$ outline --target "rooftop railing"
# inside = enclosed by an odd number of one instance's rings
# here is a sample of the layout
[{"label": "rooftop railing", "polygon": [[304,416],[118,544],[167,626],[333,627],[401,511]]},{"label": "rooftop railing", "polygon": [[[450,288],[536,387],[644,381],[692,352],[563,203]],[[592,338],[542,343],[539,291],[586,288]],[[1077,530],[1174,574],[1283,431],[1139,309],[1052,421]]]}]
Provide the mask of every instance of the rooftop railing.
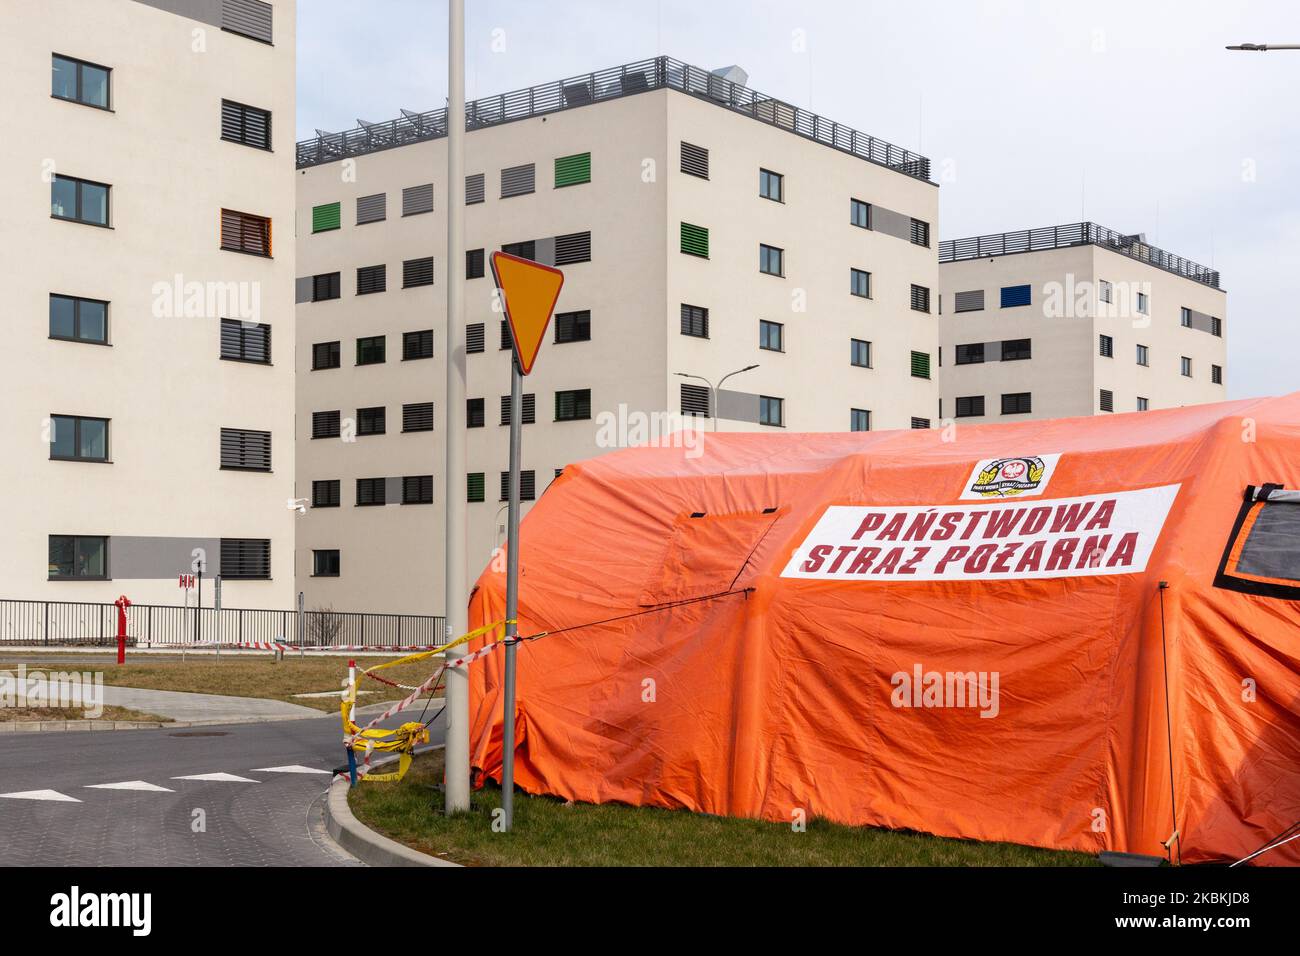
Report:
[{"label": "rooftop railing", "polygon": [[1123,234],[1091,222],[1083,222],[945,241],[939,242],[939,262],[947,262],[1084,245],[1097,245],[1214,288],[1220,288],[1220,273],[1143,241],[1140,236]]},{"label": "rooftop railing", "polygon": [[[675,89],[917,179],[930,181],[930,159],[731,81],[702,68],[662,56],[467,102],[466,129],[474,130],[663,88]],[[447,108],[419,113],[402,110],[402,117],[337,133],[328,133],[297,143],[296,160],[298,169],[447,136]]]}]

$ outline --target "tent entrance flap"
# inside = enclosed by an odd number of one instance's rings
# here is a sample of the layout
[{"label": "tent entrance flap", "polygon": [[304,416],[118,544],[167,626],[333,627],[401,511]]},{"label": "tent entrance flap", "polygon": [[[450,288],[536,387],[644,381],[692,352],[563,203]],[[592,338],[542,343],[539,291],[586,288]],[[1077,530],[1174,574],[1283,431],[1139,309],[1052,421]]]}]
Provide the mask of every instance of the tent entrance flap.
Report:
[{"label": "tent entrance flap", "polygon": [[1245,499],[1236,519],[1215,579],[1215,586],[1257,595],[1300,601],[1300,493],[1267,484],[1259,487],[1251,486],[1246,489]]},{"label": "tent entrance flap", "polygon": [[692,512],[679,514],[672,524],[661,560],[648,574],[639,602],[644,607],[711,595],[746,586],[757,574],[757,565],[750,559],[774,524],[785,513],[785,509],[769,508],[763,510],[725,513]]}]

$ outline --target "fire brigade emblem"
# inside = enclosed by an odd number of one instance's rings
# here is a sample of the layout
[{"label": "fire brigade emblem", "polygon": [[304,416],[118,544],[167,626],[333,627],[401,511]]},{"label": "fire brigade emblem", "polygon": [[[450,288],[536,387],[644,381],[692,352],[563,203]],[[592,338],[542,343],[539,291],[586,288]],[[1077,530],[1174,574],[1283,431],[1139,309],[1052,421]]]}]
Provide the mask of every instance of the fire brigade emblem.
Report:
[{"label": "fire brigade emblem", "polygon": [[970,490],[984,497],[1011,497],[1037,489],[1044,473],[1046,463],[1039,457],[1016,457],[993,460],[978,473]]}]

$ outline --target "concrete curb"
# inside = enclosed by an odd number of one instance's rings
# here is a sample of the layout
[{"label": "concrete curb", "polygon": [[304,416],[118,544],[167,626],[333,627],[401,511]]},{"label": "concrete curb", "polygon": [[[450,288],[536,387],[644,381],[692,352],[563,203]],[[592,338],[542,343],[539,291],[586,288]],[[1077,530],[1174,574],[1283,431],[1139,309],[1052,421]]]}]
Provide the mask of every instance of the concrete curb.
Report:
[{"label": "concrete curb", "polygon": [[[451,867],[460,868],[459,864],[420,852],[371,830],[354,817],[348,805],[347,796],[350,788],[348,780],[337,776],[331,784],[325,807],[325,821],[328,834],[339,846],[368,865],[390,867]],[[371,761],[372,766],[380,766],[397,760],[395,756]],[[440,749],[442,744],[416,752],[422,753]]]},{"label": "concrete curb", "polygon": [[[315,719],[309,715],[230,718],[199,721],[113,721],[91,720],[51,721],[0,721],[0,734],[11,733],[45,733],[91,731],[98,732],[155,729],[170,729],[279,722],[288,720]],[[319,716],[326,717],[333,716],[328,712],[321,712]]]}]

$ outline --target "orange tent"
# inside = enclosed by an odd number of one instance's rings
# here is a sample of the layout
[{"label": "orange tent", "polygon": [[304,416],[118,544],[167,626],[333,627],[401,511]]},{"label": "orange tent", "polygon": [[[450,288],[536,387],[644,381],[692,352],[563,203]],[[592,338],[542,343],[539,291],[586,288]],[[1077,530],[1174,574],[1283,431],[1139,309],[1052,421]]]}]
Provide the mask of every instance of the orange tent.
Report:
[{"label": "orange tent", "polygon": [[[520,636],[519,652],[516,781],[526,791],[591,802],[613,801],[783,821],[804,817],[1054,848],[1164,855],[1168,839],[1183,862],[1240,859],[1300,820],[1300,493],[1300,395],[1123,415],[924,431],[839,434],[732,433],[704,436],[703,448],[642,446],[568,466],[526,517],[521,534]],[[501,653],[472,670],[472,763],[493,780],[501,774]],[[503,617],[505,575],[489,568],[471,598],[471,626]],[[1300,863],[1298,840],[1258,857],[1261,864]]]}]

